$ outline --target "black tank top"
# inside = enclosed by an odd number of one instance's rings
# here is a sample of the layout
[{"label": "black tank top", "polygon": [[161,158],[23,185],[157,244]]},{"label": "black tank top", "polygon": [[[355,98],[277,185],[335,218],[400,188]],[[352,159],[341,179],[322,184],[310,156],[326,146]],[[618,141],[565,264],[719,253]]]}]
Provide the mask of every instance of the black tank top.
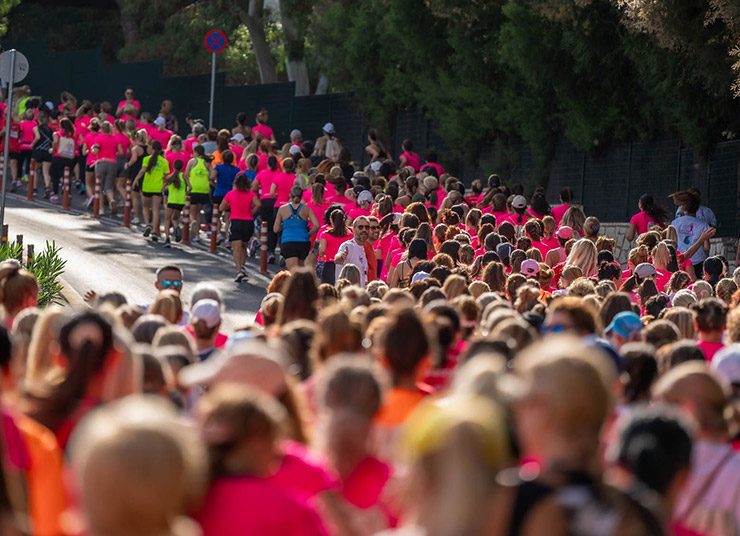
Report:
[{"label": "black tank top", "polygon": [[143,159],[147,154],[147,150],[146,145],[138,144],[137,146],[141,148],[142,150],[141,154],[137,158],[133,164],[129,166],[129,178],[134,179],[138,174],[142,167],[142,163]]}]

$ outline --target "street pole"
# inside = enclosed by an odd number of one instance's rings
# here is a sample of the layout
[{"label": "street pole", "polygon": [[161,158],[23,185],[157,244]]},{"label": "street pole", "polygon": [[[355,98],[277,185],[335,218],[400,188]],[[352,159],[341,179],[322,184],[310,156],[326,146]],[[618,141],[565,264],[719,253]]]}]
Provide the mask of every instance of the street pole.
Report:
[{"label": "street pole", "polygon": [[0,210],[0,226],[4,225],[4,219],[6,199],[6,185],[8,176],[9,156],[9,145],[11,125],[12,105],[12,100],[14,81],[14,76],[16,57],[16,49],[11,49],[11,62],[8,89],[5,128],[4,153],[2,184],[1,197],[2,195]]},{"label": "street pole", "polygon": [[211,79],[210,90],[210,95],[209,118],[209,128],[213,128],[214,103],[215,91],[216,64],[216,53],[212,53]]}]

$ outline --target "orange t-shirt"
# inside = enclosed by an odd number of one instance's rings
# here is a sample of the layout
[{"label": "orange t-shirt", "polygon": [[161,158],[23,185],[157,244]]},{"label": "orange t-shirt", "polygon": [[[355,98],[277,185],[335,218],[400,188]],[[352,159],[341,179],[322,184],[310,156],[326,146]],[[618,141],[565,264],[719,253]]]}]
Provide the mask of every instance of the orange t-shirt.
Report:
[{"label": "orange t-shirt", "polygon": [[420,402],[424,399],[425,395],[423,392],[417,389],[413,390],[402,388],[392,388],[387,394],[385,401],[375,419],[376,424],[384,426],[396,426],[405,424],[410,415]]}]

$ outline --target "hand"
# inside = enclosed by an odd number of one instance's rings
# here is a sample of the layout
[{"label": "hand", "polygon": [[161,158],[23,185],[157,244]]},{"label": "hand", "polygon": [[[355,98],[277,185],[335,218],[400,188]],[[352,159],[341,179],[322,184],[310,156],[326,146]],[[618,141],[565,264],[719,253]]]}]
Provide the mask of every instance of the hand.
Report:
[{"label": "hand", "polygon": [[712,227],[702,233],[701,238],[704,241],[709,239],[715,236],[717,229]]},{"label": "hand", "polygon": [[93,290],[88,290],[83,297],[85,301],[89,303],[93,302],[96,298],[97,296],[97,292]]}]

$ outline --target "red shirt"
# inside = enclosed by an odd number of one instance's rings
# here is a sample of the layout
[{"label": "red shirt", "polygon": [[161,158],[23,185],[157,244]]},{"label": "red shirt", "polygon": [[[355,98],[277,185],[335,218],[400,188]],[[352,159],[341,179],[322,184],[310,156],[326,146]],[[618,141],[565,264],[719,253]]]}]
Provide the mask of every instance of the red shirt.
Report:
[{"label": "red shirt", "polygon": [[653,226],[657,225],[657,223],[646,211],[641,211],[631,217],[630,224],[634,225],[638,236],[645,233]]},{"label": "red shirt", "polygon": [[724,347],[724,343],[720,342],[698,341],[697,345],[703,352],[706,360],[711,363],[715,354]]},{"label": "red shirt", "polygon": [[149,135],[153,141],[159,141],[161,144],[163,149],[166,149],[170,139],[173,135],[172,131],[166,129],[160,130],[155,127],[149,131]]}]

